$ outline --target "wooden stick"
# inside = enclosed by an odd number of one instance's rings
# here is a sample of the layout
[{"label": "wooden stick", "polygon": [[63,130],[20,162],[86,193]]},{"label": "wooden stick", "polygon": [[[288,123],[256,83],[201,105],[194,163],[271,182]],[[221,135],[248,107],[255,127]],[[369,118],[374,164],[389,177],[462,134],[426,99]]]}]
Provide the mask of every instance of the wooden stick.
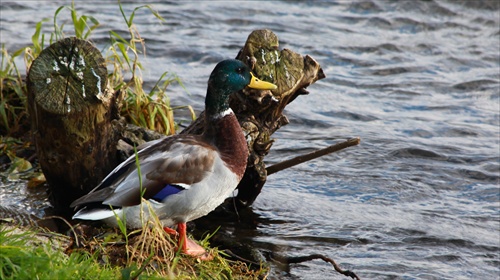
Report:
[{"label": "wooden stick", "polygon": [[296,157],[279,163],[266,168],[268,176],[275,173],[285,169],[316,158],[344,149],[348,147],[358,145],[360,142],[360,137],[355,137],[357,138],[352,138],[340,143],[335,144],[330,146],[307,154],[301,155]]}]

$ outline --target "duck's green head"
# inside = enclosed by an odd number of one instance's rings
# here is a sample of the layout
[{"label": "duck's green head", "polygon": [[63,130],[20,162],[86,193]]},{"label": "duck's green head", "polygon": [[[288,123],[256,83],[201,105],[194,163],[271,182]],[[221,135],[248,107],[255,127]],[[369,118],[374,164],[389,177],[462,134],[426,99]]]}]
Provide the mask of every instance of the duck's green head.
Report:
[{"label": "duck's green head", "polygon": [[272,90],[278,88],[274,84],[262,81],[254,77],[249,67],[240,61],[238,60],[232,59],[230,60],[225,60],[218,63],[212,72],[209,79],[206,100],[205,99],[206,113],[210,116],[214,116],[224,112],[229,109],[229,96],[233,93],[237,92],[248,86],[249,87],[257,89],[268,89]]}]

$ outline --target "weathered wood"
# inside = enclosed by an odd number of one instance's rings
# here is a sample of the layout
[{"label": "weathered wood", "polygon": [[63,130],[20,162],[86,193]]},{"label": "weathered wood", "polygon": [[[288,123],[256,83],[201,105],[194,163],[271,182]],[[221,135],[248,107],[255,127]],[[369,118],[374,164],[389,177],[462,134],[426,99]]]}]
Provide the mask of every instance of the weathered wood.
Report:
[{"label": "weathered wood", "polygon": [[360,144],[360,138],[352,138],[342,142],[334,144],[322,149],[317,150],[313,152],[295,157],[291,159],[283,161],[274,165],[270,166],[266,168],[267,174],[268,176],[275,173],[307,161],[344,149],[348,147],[354,146]]},{"label": "weathered wood", "polygon": [[[278,50],[279,45],[278,38],[271,30],[254,30],[249,36],[245,45],[236,58],[246,63],[253,68],[254,74],[263,80],[275,83],[279,87],[274,91],[264,90],[245,89],[230,99],[230,106],[236,114],[246,136],[249,147],[249,158],[246,172],[238,187],[237,205],[242,207],[251,205],[259,194],[267,178],[266,168],[263,159],[268,153],[274,141],[270,136],[282,126],[288,124],[288,119],[283,114],[284,107],[294,100],[298,95],[307,94],[306,87],[325,76],[319,64],[310,55],[303,56],[288,49]],[[202,113],[198,119],[181,133],[200,134],[203,128],[204,117]]]},{"label": "weathered wood", "polygon": [[107,87],[107,73],[105,61],[99,51],[89,42],[75,38],[67,38],[53,44],[42,51],[30,68],[27,79],[28,91],[28,105],[32,126],[32,133],[40,164],[49,185],[51,201],[57,212],[62,215],[72,213],[68,206],[73,200],[87,193],[93,188],[117,165],[116,146],[120,132],[113,128],[112,122],[117,116],[115,105],[116,97]]}]

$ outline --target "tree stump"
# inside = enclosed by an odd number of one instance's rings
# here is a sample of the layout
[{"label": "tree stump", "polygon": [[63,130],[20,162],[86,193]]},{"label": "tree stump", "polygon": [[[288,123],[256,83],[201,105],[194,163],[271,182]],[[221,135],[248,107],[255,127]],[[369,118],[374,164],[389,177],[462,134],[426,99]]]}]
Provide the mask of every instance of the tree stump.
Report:
[{"label": "tree stump", "polygon": [[[291,102],[299,95],[308,94],[307,86],[325,77],[322,68],[313,58],[307,55],[303,56],[288,49],[278,50],[279,45],[278,38],[271,30],[254,30],[249,36],[243,48],[239,53],[236,58],[244,62],[252,68],[255,75],[260,79],[274,83],[279,87],[274,91],[265,90],[245,89],[230,99],[230,105],[237,116],[247,139],[249,151],[248,165],[244,176],[238,186],[238,192],[236,202],[237,207],[244,207],[249,206],[255,201],[267,179],[267,173],[263,159],[268,153],[273,143],[272,134],[282,126],[288,124],[288,119],[283,114],[284,107]],[[204,114],[201,114],[199,118],[181,133],[199,134],[203,131]]]},{"label": "tree stump", "polygon": [[27,79],[28,91],[28,107],[30,114],[33,138],[41,168],[49,186],[51,202],[58,214],[65,216],[73,212],[68,208],[72,201],[89,192],[118,164],[116,154],[116,145],[121,132],[112,125],[112,120],[117,118],[116,95],[107,88],[107,71],[104,59],[98,50],[89,42],[75,38],[67,38],[53,44],[42,51],[30,68]]}]

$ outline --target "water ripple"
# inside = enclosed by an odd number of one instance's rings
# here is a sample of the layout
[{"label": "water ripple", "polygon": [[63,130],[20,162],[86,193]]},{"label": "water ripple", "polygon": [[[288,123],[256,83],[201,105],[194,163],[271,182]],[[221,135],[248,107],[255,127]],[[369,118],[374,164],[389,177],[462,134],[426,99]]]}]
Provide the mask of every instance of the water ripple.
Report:
[{"label": "water ripple", "polygon": [[[368,1],[296,1],[240,2],[235,7],[225,2],[193,1],[156,3],[152,6],[168,21],[161,25],[145,8],[136,14],[135,24],[147,45],[143,74],[146,86],[152,86],[164,71],[174,72],[181,78],[191,94],[187,95],[181,87],[172,84],[167,93],[175,105],[191,104],[197,112],[202,110],[207,78],[217,60],[235,57],[251,30],[270,27],[279,36],[281,47],[313,56],[322,66],[327,77],[308,88],[312,94],[298,98],[284,110],[291,123],[274,134],[276,141],[266,161],[270,164],[352,137],[361,137],[361,145],[271,175],[253,209],[259,216],[256,235],[239,230],[238,235],[264,250],[275,250],[288,254],[307,254],[321,252],[332,255],[365,279],[493,279],[499,276],[500,168],[500,73],[500,1],[389,1],[372,0]],[[1,32],[8,50],[13,51],[30,43],[32,33],[18,30],[33,30],[35,23],[45,17],[50,17],[61,3],[46,2],[42,5],[33,5],[18,1],[2,3]],[[103,30],[98,28],[92,41],[106,51],[108,34],[104,29],[110,27],[122,36],[127,36],[119,10],[114,4],[102,3],[97,14],[95,4],[79,1],[75,5],[96,17],[103,25]],[[331,275],[330,267],[313,262],[283,269],[273,265],[271,278],[302,279],[312,275]],[[10,186],[1,195],[10,195],[18,200],[21,194],[12,195],[12,191],[23,189]],[[130,13],[138,5],[123,2],[125,12]]]}]

